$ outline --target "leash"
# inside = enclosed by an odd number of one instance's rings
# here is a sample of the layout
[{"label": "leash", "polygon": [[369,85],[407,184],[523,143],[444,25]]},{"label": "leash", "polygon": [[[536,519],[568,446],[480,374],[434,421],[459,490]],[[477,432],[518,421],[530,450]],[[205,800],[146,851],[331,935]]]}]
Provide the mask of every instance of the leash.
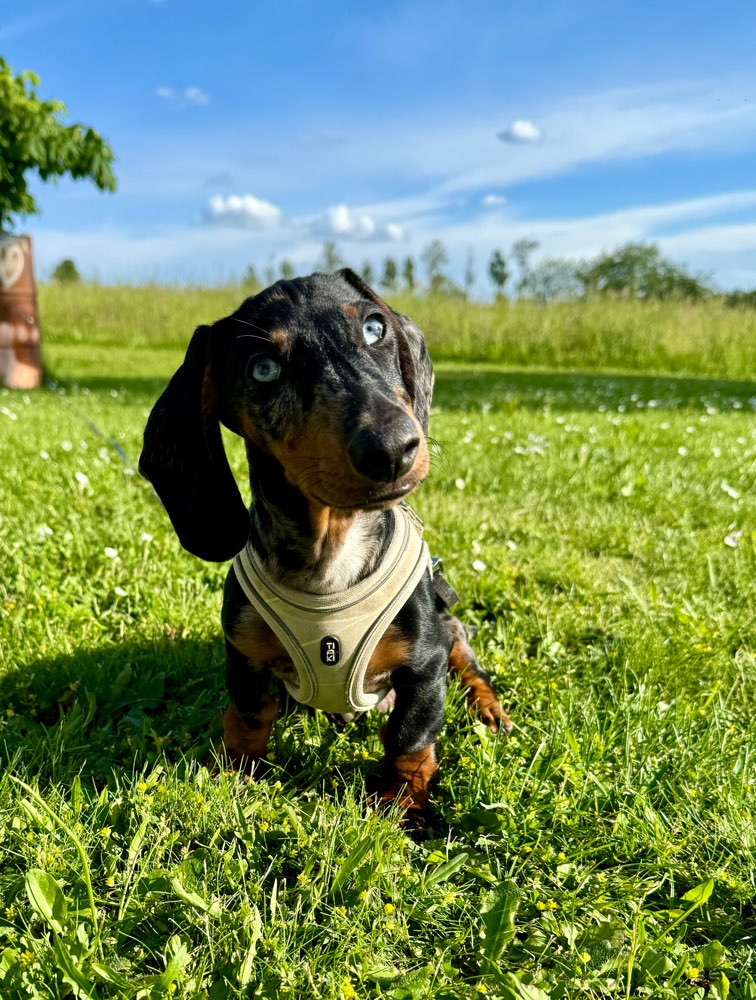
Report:
[{"label": "leash", "polygon": [[[83,413],[67,398],[65,389],[54,379],[48,379],[47,384],[48,388],[52,391],[68,410],[98,438],[103,441],[113,449],[121,461],[125,471],[132,476],[137,470],[138,466],[132,460],[121,444],[111,437],[96,424],[93,420]],[[161,503],[153,487],[149,489],[151,497],[155,502]]]}]

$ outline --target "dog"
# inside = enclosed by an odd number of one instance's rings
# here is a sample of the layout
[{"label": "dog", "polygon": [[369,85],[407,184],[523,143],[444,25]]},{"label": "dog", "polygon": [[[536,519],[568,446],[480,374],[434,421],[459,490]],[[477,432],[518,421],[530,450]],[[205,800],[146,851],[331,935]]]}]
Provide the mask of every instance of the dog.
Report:
[{"label": "dog", "polygon": [[[427,820],[430,786],[437,772],[435,744],[443,723],[447,672],[458,677],[469,704],[494,733],[512,728],[458,621],[448,611],[448,585],[433,576],[426,547],[404,501],[421,484],[429,469],[427,434],[434,375],[422,332],[409,318],[392,310],[354,271],[345,270],[280,281],[244,301],[234,314],[195,331],[183,362],[149,415],[139,469],[155,488],[185,549],[208,562],[234,560],[226,580],[222,613],[230,704],[224,714],[223,751],[233,767],[247,770],[263,758],[279,704],[269,689],[276,675],[296,699],[348,719],[370,707],[392,708],[381,734],[384,752],[377,797],[383,802],[397,802],[408,825],[423,826]],[[246,508],[224,453],[220,424],[244,438],[253,502]]]}]

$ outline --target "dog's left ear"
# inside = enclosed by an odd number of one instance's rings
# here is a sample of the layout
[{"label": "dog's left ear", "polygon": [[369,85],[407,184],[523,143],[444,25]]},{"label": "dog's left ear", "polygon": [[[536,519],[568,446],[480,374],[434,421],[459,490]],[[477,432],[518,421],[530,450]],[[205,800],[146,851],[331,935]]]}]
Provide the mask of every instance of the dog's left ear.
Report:
[{"label": "dog's left ear", "polygon": [[408,317],[394,311],[385,302],[360,276],[350,269],[346,268],[336,273],[367,298],[372,300],[395,319],[398,330],[398,337],[400,368],[402,379],[412,402],[414,413],[427,437],[428,425],[434,380],[433,369],[427,350],[424,335],[417,325]]},{"label": "dog's left ear", "polygon": [[139,464],[139,472],[152,483],[168,513],[182,546],[193,554],[207,561],[223,561],[233,558],[246,542],[249,529],[249,517],[225,455],[220,428],[222,392],[213,373],[213,354],[220,351],[224,338],[220,323],[213,328],[201,325],[193,335],[184,362],[172,378],[151,412],[144,435],[144,444]]}]

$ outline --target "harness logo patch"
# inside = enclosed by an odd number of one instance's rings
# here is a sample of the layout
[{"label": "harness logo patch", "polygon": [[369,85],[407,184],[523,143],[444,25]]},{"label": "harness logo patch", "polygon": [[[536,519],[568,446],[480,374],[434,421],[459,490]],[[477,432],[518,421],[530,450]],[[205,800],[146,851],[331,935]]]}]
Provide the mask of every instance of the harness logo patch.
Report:
[{"label": "harness logo patch", "polygon": [[340,646],[339,641],[336,637],[330,636],[324,636],[321,641],[321,662],[325,665],[330,666],[334,666],[338,664],[340,657]]}]

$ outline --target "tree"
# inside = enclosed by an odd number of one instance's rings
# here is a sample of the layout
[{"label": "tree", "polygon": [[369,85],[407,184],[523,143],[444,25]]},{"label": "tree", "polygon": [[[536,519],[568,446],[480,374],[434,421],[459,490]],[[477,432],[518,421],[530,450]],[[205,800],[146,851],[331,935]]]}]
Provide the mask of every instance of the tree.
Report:
[{"label": "tree", "polygon": [[253,265],[249,265],[242,279],[242,284],[250,289],[254,292],[258,291],[262,286],[255,267]]},{"label": "tree", "polygon": [[492,254],[488,266],[488,270],[491,280],[495,287],[497,298],[503,297],[505,287],[510,275],[508,264],[505,258],[499,249],[495,249]]},{"label": "tree", "polygon": [[734,290],[727,294],[724,301],[726,306],[732,308],[756,308],[756,289],[751,290]]},{"label": "tree", "polygon": [[344,266],[344,262],[335,242],[328,241],[323,244],[322,259],[317,266],[327,273],[332,273]]},{"label": "tree", "polygon": [[547,302],[573,300],[581,296],[583,286],[579,273],[580,265],[568,260],[560,258],[545,258],[529,271],[527,279],[527,292],[530,297],[543,305]]},{"label": "tree", "polygon": [[51,276],[54,281],[63,284],[69,284],[78,283],[81,279],[77,266],[73,260],[68,258],[60,261],[53,271]]},{"label": "tree", "polygon": [[532,239],[526,237],[515,242],[512,247],[512,253],[516,261],[519,274],[517,289],[518,294],[523,294],[527,289],[529,276],[531,271],[530,256],[539,246],[538,242]]},{"label": "tree", "polygon": [[705,276],[694,276],[683,267],[664,258],[656,244],[628,243],[611,252],[601,254],[594,261],[584,264],[577,272],[583,285],[585,294],[605,294],[633,298],[679,299],[696,300],[706,297],[710,292]]},{"label": "tree", "polygon": [[294,278],[295,274],[295,268],[292,262],[287,259],[280,260],[279,269],[281,278],[285,280],[290,280]]},{"label": "tree", "polygon": [[433,294],[443,290],[448,281],[443,273],[443,269],[448,263],[448,255],[442,242],[435,238],[422,250],[421,257],[425,265],[428,278],[429,289]]},{"label": "tree", "polygon": [[398,268],[395,259],[388,257],[384,260],[383,272],[380,282],[383,288],[390,291],[395,290],[397,282],[398,272]]},{"label": "tree", "polygon": [[469,298],[475,282],[474,261],[474,254],[472,249],[469,249],[467,253],[464,276],[464,289],[465,297]]},{"label": "tree", "polygon": [[0,230],[13,224],[15,216],[36,214],[40,211],[35,198],[28,189],[29,175],[36,173],[42,181],[69,174],[73,179],[91,179],[100,190],[115,190],[116,182],[112,167],[114,155],[107,143],[91,128],[80,124],[64,125],[58,118],[68,112],[60,101],[42,101],[36,94],[39,78],[29,71],[14,75],[4,58],[0,57]]},{"label": "tree", "polygon": [[367,285],[372,285],[374,278],[373,266],[369,260],[365,260],[362,265],[361,270],[361,275]]},{"label": "tree", "polygon": [[402,268],[402,276],[406,289],[409,293],[413,293],[416,287],[415,268],[415,264],[412,257],[408,256],[404,261]]}]

